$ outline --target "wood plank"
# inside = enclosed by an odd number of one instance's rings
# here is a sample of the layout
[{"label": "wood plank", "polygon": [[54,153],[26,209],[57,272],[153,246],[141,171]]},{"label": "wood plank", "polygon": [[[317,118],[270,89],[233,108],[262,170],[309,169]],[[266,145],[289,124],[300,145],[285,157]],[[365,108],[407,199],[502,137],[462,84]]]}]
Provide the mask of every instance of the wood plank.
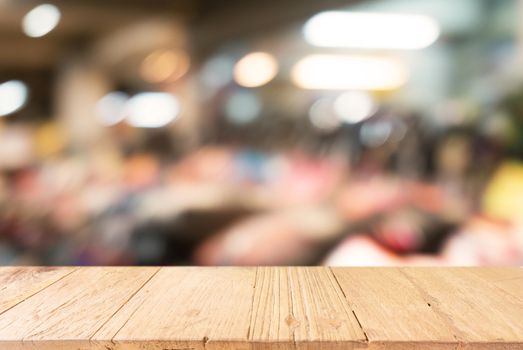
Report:
[{"label": "wood plank", "polygon": [[330,270],[324,267],[300,267],[259,267],[257,274],[249,340],[258,348],[280,348],[317,349],[321,343],[322,349],[349,349],[364,346],[366,338],[335,279]]},{"label": "wood plank", "polygon": [[123,308],[92,338],[95,342],[103,342],[111,338],[115,349],[196,349],[246,349],[250,347],[247,341],[247,337],[254,290],[255,268],[197,268],[187,267],[183,268],[165,267]]},{"label": "wood plank", "polygon": [[289,277],[287,273],[287,268],[281,267],[257,267],[253,304],[252,302],[252,314],[249,329],[249,340],[253,342],[253,349],[289,349],[289,343],[292,346],[294,339],[294,330],[298,326],[298,322],[292,313],[291,291],[289,287]]},{"label": "wood plank", "polygon": [[474,268],[469,270],[479,277],[501,289],[513,297],[517,298],[523,302],[523,268],[519,267],[513,267],[509,268],[505,267],[486,267],[482,268]]},{"label": "wood plank", "polygon": [[478,277],[468,269],[464,268],[439,269],[429,268],[401,268],[405,275],[412,283],[416,285],[430,302],[433,309],[445,319],[454,329],[459,338],[463,348],[478,349],[521,349],[523,345],[523,304],[520,299],[510,297],[503,291]]},{"label": "wood plank", "polygon": [[43,269],[23,268],[0,268],[0,302],[7,306],[0,316],[0,350],[270,350],[339,350],[344,349],[401,350],[523,350],[523,289],[521,285],[521,269],[498,268],[353,268],[298,267],[218,268],[179,267],[149,268],[114,267]]},{"label": "wood plank", "polygon": [[78,269],[45,289],[7,311],[0,316],[0,349],[5,350],[36,348],[34,349],[91,349],[90,338],[136,292],[140,289],[157,270],[157,268],[106,268],[94,267]]},{"label": "wood plank", "polygon": [[322,267],[316,268],[293,268],[289,270],[293,304],[293,313],[300,323],[295,332],[295,340],[298,349],[303,348],[317,348],[320,341],[329,348],[343,348],[347,349],[358,347],[366,340],[365,336],[351,309],[345,299],[330,269]]},{"label": "wood plank", "polygon": [[5,267],[0,269],[0,314],[16,305],[69,274],[73,272],[75,268],[61,267],[27,267],[23,268],[17,267]]},{"label": "wood plank", "polygon": [[338,282],[368,338],[370,349],[455,349],[457,340],[450,325],[436,313],[425,296],[405,276],[398,268],[331,268]]}]

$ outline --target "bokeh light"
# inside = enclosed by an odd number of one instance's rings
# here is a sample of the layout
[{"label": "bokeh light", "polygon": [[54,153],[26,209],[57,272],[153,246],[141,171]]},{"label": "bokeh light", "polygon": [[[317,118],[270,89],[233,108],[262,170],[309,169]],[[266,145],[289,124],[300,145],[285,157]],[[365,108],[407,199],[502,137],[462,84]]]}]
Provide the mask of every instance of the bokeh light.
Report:
[{"label": "bokeh light", "polygon": [[31,37],[41,37],[47,34],[53,30],[58,24],[60,20],[61,16],[60,10],[55,6],[51,4],[43,4],[34,8],[25,15],[22,22],[22,27],[25,34]]},{"label": "bokeh light", "polygon": [[339,11],[327,11],[314,16],[304,25],[304,35],[308,43],[316,46],[376,49],[421,49],[427,47],[436,41],[440,32],[439,24],[433,19],[427,16],[411,14],[374,13]]},{"label": "bokeh light", "polygon": [[363,145],[370,147],[378,147],[384,144],[390,137],[393,131],[393,127],[390,121],[382,120],[377,121],[370,121],[363,124],[360,130],[360,140]]},{"label": "bokeh light", "polygon": [[369,93],[360,91],[348,91],[337,97],[334,103],[334,111],[341,121],[352,124],[360,122],[372,116],[376,109],[375,103],[372,97]]},{"label": "bokeh light", "polygon": [[236,125],[244,125],[252,122],[258,118],[262,108],[262,104],[258,96],[254,92],[242,90],[231,95],[225,106],[225,115],[228,121]]},{"label": "bokeh light", "polygon": [[275,58],[270,54],[263,52],[254,52],[245,56],[237,62],[234,68],[234,80],[240,85],[246,87],[258,87],[266,84],[272,80],[276,75],[278,71],[278,64]]},{"label": "bokeh light", "polygon": [[222,87],[226,85],[233,80],[234,60],[230,57],[223,55],[213,57],[206,62],[203,67],[200,74],[201,79],[205,87],[212,89],[217,89]]},{"label": "bokeh light", "polygon": [[131,125],[135,127],[146,128],[156,128],[165,126],[174,120],[178,115],[180,111],[180,107],[178,99],[171,94],[158,92],[142,92],[130,98],[126,105],[125,111],[126,113],[126,121]]},{"label": "bokeh light", "polygon": [[28,89],[25,83],[21,81],[16,80],[12,80],[0,84],[0,116],[3,116],[11,114],[17,111],[24,106],[27,101],[28,97]]},{"label": "bokeh light", "polygon": [[178,50],[158,50],[148,55],[143,61],[140,67],[140,72],[144,80],[145,80],[151,83],[158,83],[166,81],[174,81],[186,74],[189,69],[190,63],[189,56],[184,51]]},{"label": "bokeh light", "polygon": [[117,124],[125,119],[125,108],[126,104],[129,99],[128,95],[122,92],[115,91],[109,93],[101,98],[96,105],[96,112],[98,119],[100,123],[106,126],[111,126]]},{"label": "bokeh light", "polygon": [[309,119],[312,125],[318,129],[322,131],[329,132],[335,130],[341,126],[341,123],[338,117],[335,115],[333,107],[334,102],[332,98],[323,97],[318,99],[314,102],[310,108],[309,113]]},{"label": "bokeh light", "polygon": [[307,89],[348,90],[390,90],[398,88],[407,82],[407,71],[405,67],[399,60],[388,57],[376,56],[352,55],[337,55],[315,54],[304,57],[292,69],[291,76],[294,83],[299,87]]}]

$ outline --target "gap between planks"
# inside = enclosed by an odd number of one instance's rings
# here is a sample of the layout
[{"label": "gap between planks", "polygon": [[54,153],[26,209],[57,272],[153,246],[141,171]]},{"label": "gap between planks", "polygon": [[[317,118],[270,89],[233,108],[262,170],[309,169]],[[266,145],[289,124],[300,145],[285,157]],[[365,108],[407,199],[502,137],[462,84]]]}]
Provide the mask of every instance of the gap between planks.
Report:
[{"label": "gap between planks", "polygon": [[254,281],[253,286],[253,293],[252,297],[251,304],[249,319],[250,319],[248,328],[247,333],[247,339],[251,338],[250,337],[253,313],[254,312],[255,292],[257,283],[258,271],[259,267],[255,267]]},{"label": "gap between planks", "polygon": [[[421,349],[488,349],[523,349],[522,337],[512,335],[521,330],[518,321],[522,315],[520,286],[521,278],[508,275],[519,274],[521,270],[504,270],[508,278],[499,278],[496,271],[453,268],[448,270],[399,268],[387,269],[352,269],[345,271],[328,267],[316,268],[276,267],[254,267],[250,273],[244,272],[243,287],[234,287],[236,280],[219,289],[218,295],[227,296],[231,287],[247,291],[232,300],[223,299],[226,305],[243,305],[244,319],[248,324],[237,338],[226,340],[231,349],[246,343],[256,349],[255,340],[265,349],[282,346],[286,349],[299,349],[305,343],[311,347],[323,348],[323,344],[316,342],[314,335],[333,343],[345,340],[329,337],[332,333],[322,333],[326,326],[317,327],[323,316],[331,316],[333,321],[345,322],[352,317],[354,327],[359,327],[365,339],[360,345],[379,350],[382,342],[387,349],[398,349],[402,346],[417,346]],[[144,288],[154,291],[161,281],[173,274],[168,274],[169,268],[151,268],[128,294],[123,294],[120,302],[108,311],[91,335],[84,339],[89,342],[97,342],[92,338],[125,308],[129,308],[117,322],[120,327],[116,327],[102,340],[116,344],[115,338],[133,318],[144,302],[137,294],[149,293]],[[412,325],[413,331],[427,322],[438,325],[448,336],[443,339],[433,339],[431,335],[410,340],[402,336],[391,337],[389,333],[383,333],[381,325],[390,325],[390,329],[400,331],[407,323],[393,319],[381,318],[368,307],[373,302],[379,308],[393,310],[405,307],[405,317],[419,316],[420,320]],[[80,269],[72,268],[58,275],[29,292],[4,310],[0,310],[1,315],[45,291],[44,296],[51,295],[49,289]],[[195,341],[202,342],[201,348],[209,350],[219,349],[215,343],[225,339],[217,339],[214,329],[203,330]],[[339,308],[341,316],[316,308],[321,305],[328,307],[331,302]],[[180,283],[187,279],[198,294],[198,278],[189,279],[186,274],[178,274]],[[499,328],[499,334],[481,325],[505,324],[513,329]],[[394,293],[385,293],[386,287],[375,282],[381,279],[388,280]],[[267,326],[270,334],[275,327],[279,336],[275,338],[265,338]],[[470,312],[476,323],[470,323],[464,318],[465,312]],[[214,276],[219,270],[205,270],[204,277]],[[213,306],[213,302],[202,299],[194,299],[203,301],[203,305]],[[301,323],[300,328],[290,326],[293,321]],[[287,326],[279,327],[286,324],[285,314],[291,316]],[[149,349],[142,338],[138,344]],[[177,290],[173,289],[173,300],[177,300]],[[515,297],[519,302],[507,300],[510,296]],[[480,302],[477,307],[474,303],[469,304],[468,300]],[[491,303],[495,310],[502,310],[491,314]],[[40,339],[35,346],[45,346]],[[478,288],[485,289],[481,294],[476,293]],[[227,273],[220,277],[225,281]],[[119,341],[127,336],[124,332]],[[45,300],[43,295],[36,300]],[[113,349],[109,344],[105,349]]]},{"label": "gap between planks", "polygon": [[[143,289],[146,284],[154,277],[156,276],[161,269],[161,267],[158,267],[145,282],[142,283],[140,287],[133,292],[127,299],[112,315],[108,317],[106,321],[89,337],[89,341],[91,342],[92,338],[121,310],[139,291]],[[126,321],[125,321],[120,329],[124,327],[131,317],[133,316],[134,312],[133,312]],[[112,343],[114,338],[118,333],[119,329],[111,339]]]},{"label": "gap between planks", "polygon": [[[259,315],[254,308],[257,292],[262,293],[261,289],[268,288],[268,293],[276,287],[278,295],[266,295],[266,298],[277,298],[279,305],[286,306],[289,314],[284,319],[278,318],[278,330],[280,322],[287,325],[289,329],[282,331],[290,333],[290,339],[277,339],[276,342],[281,342],[286,347],[298,348],[297,343],[297,325],[301,323],[300,340],[301,344],[314,341],[309,332],[309,327],[314,327],[317,318],[323,316],[318,310],[308,310],[309,306],[316,307],[311,300],[321,301],[321,295],[316,296],[316,290],[321,293],[321,283],[327,280],[318,279],[314,285],[315,276],[322,275],[330,281],[327,290],[334,289],[322,297],[327,297],[326,301],[338,298],[340,305],[345,305],[340,308],[341,318],[346,322],[353,316],[367,343],[368,338],[354,310],[349,304],[346,296],[338,281],[336,276],[330,268],[324,267],[302,269],[294,267],[255,267],[252,282],[252,291],[248,318],[249,323],[245,338],[238,341],[249,343],[257,341],[252,332],[252,327],[257,325]],[[118,307],[108,316],[102,322],[85,340],[91,343],[96,342],[95,336],[102,329],[145,288],[149,285],[159,272],[169,268],[159,267],[154,270],[136,289],[132,291]],[[59,278],[28,295],[1,312],[6,312],[27,300],[35,296],[82,269],[78,268],[70,268],[72,269]],[[115,332],[104,340],[115,345],[115,339],[140,308],[142,301],[123,319],[121,324]],[[202,339],[204,350],[209,341],[211,334],[205,334]],[[263,318],[263,313],[278,311],[273,309],[264,309],[261,314]],[[258,278],[262,268],[265,274],[262,279]],[[61,309],[68,301],[58,305],[55,309]],[[316,330],[316,336],[322,332],[321,327]],[[281,285],[282,278],[286,281],[286,285]],[[294,310],[294,305],[298,305],[298,310]],[[32,341],[23,337],[22,341]],[[258,285],[259,281],[267,285]],[[312,316],[312,320],[308,320],[308,316]],[[292,323],[298,324],[293,328]],[[284,291],[286,295],[281,295]],[[273,321],[269,316],[269,321]],[[277,280],[273,280],[276,276]]]},{"label": "gap between planks", "polygon": [[30,293],[26,296],[22,298],[18,301],[14,303],[10,306],[2,310],[0,310],[0,316],[7,312],[13,308],[34,296],[46,289],[59,282],[73,273],[79,269],[78,267],[72,267],[69,272],[65,273],[64,275],[53,281],[47,284],[46,284],[41,287]]},{"label": "gap between planks", "polygon": [[362,324],[355,311],[350,302],[350,301],[346,295],[344,290],[341,285],[337,277],[334,273],[332,269],[329,265],[328,270],[329,272],[336,282],[336,284],[341,292],[343,296],[345,301],[347,302],[349,307],[361,330],[365,337],[365,342],[367,343],[369,342],[369,338],[364,328],[363,328]]}]

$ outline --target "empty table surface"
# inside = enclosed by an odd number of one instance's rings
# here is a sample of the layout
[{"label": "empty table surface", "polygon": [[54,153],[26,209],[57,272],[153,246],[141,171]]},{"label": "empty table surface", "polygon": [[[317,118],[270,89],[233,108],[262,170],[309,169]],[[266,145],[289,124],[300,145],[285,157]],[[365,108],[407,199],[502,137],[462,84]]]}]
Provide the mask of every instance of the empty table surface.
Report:
[{"label": "empty table surface", "polygon": [[212,268],[184,267],[0,267],[0,349],[52,349],[67,350],[91,349],[114,350],[153,349],[157,350],[338,349],[451,349],[456,350],[523,349],[523,268],[340,268],[318,267],[216,267]]}]

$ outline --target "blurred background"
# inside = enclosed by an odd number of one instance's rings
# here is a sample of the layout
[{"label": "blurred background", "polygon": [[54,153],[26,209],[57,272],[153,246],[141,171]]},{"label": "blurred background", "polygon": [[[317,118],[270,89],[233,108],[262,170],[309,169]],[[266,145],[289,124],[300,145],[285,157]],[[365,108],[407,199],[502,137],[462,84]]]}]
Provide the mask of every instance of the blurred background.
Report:
[{"label": "blurred background", "polygon": [[523,265],[523,0],[368,0],[364,1],[268,0],[106,0],[64,1],[0,0],[0,265],[433,265]]}]

